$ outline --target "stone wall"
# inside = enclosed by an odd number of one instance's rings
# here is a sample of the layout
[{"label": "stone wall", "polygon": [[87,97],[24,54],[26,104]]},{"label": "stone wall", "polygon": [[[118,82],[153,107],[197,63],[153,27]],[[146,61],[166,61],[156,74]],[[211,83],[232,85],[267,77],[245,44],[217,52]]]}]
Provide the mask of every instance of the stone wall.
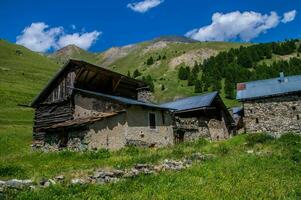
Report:
[{"label": "stone wall", "polygon": [[250,133],[257,132],[266,132],[270,133],[279,134],[287,132],[301,132],[301,123],[300,119],[301,115],[301,98],[297,96],[292,95],[290,96],[277,97],[247,102],[244,102],[244,116],[243,120],[245,125],[245,130]]},{"label": "stone wall", "polygon": [[[173,139],[174,139],[173,135],[172,118],[170,113],[166,111],[154,110],[145,109],[135,106],[133,106],[127,109],[127,123],[128,125],[126,135],[127,144],[131,145],[155,147],[160,147],[173,144]],[[149,125],[149,113],[154,113],[156,117],[156,129],[151,129]]]},{"label": "stone wall", "polygon": [[212,119],[204,117],[199,117],[183,118],[177,117],[175,118],[176,124],[176,128],[181,130],[185,132],[184,135],[184,141],[191,141],[196,140],[200,138],[207,138],[213,140],[220,140],[229,138],[229,133],[224,121],[220,120]]},{"label": "stone wall", "polygon": [[152,92],[147,89],[140,89],[142,90],[138,90],[137,95],[137,99],[138,101],[147,102],[152,102],[154,99]]},{"label": "stone wall", "polygon": [[197,140],[200,138],[210,138],[210,135],[208,127],[205,120],[206,119],[193,117],[187,118],[185,118],[175,117],[176,129],[181,129],[179,130],[184,131],[184,141],[192,141]]},{"label": "stone wall", "polygon": [[224,122],[219,120],[213,119],[211,119],[208,123],[208,125],[210,136],[212,140],[221,140],[229,138],[229,133]]},{"label": "stone wall", "polygon": [[[127,145],[130,145],[146,147],[161,147],[173,144],[173,136],[172,119],[170,113],[166,111],[154,110],[144,108],[137,106],[128,107],[126,112],[100,120],[84,126],[70,129],[53,131],[47,133],[45,143],[43,149],[49,151],[55,151],[64,148],[75,151],[106,149],[115,150],[119,149]],[[152,130],[149,126],[149,113],[154,113],[156,117],[156,128]],[[64,139],[66,144],[62,146],[62,142]]]},{"label": "stone wall", "polygon": [[74,119],[81,118],[92,117],[96,117],[102,113],[107,112],[111,112],[118,111],[123,109],[123,106],[117,103],[113,103],[112,101],[105,100],[103,99],[90,97],[84,96],[78,93],[74,95],[74,102],[75,106],[73,115]]},{"label": "stone wall", "polygon": [[98,121],[89,126],[89,130],[88,130],[84,140],[87,145],[89,150],[108,149],[114,150],[119,149],[125,146],[126,145],[126,141],[125,137],[127,129],[126,114],[127,113],[121,113],[121,114]]}]

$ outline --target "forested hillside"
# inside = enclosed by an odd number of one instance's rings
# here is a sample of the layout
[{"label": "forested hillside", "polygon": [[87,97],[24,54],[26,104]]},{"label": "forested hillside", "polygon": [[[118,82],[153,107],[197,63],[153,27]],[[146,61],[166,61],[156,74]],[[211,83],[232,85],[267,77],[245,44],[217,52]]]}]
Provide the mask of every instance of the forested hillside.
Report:
[{"label": "forested hillside", "polygon": [[53,54],[52,58],[61,61],[73,57],[83,59],[132,77],[146,81],[149,85],[154,94],[156,102],[162,102],[179,98],[216,90],[220,92],[228,106],[239,105],[235,98],[235,90],[237,82],[242,82],[254,80],[270,78],[279,76],[279,72],[282,71],[287,75],[301,74],[299,53],[301,49],[299,40],[289,40],[282,42],[265,43],[261,44],[236,43],[214,42],[199,42],[181,37],[173,37],[169,36],[155,39],[154,40],[126,46],[122,47],[115,47],[101,53],[89,53],[74,47],[67,47]]}]

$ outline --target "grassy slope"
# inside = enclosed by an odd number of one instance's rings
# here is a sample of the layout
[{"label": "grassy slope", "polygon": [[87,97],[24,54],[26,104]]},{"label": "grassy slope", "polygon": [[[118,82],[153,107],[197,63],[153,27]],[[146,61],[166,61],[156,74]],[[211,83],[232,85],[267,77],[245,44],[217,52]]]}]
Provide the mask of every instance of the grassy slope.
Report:
[{"label": "grassy slope", "polygon": [[32,130],[32,124],[33,114],[32,109],[18,106],[16,104],[29,104],[32,100],[58,69],[57,65],[48,59],[21,46],[15,45],[0,39],[0,145],[0,166],[4,163],[12,163],[16,160],[25,155],[30,149]]},{"label": "grassy slope", "polygon": [[[300,184],[301,172],[300,164],[301,160],[301,153],[296,153],[301,147],[301,137],[286,137],[276,140],[258,140],[251,145],[245,143],[250,141],[246,135],[239,135],[227,141],[210,143],[206,143],[202,140],[194,143],[187,143],[169,148],[165,148],[157,150],[153,149],[139,149],[127,148],[109,155],[107,153],[103,153],[107,158],[100,159],[109,166],[116,166],[124,164],[132,164],[133,161],[146,163],[150,163],[167,157],[171,157],[175,158],[184,156],[193,152],[200,152],[213,153],[216,157],[212,160],[204,161],[200,164],[194,164],[191,168],[178,172],[163,172],[158,175],[146,175],[119,182],[115,184],[103,185],[77,186],[63,186],[59,185],[45,189],[38,190],[34,192],[30,191],[25,191],[11,196],[11,199],[297,199],[301,197],[301,186]],[[76,156],[65,155],[66,160],[76,159]],[[254,150],[253,154],[246,153],[249,150]],[[84,163],[90,163],[89,159],[85,159]],[[124,159],[120,158],[124,155]]]},{"label": "grassy slope", "polygon": [[[118,60],[109,66],[109,68],[126,75],[129,70],[132,74],[135,69],[137,69],[142,72],[142,76],[151,75],[155,80],[155,91],[154,95],[157,102],[162,102],[171,100],[177,98],[195,95],[194,90],[194,86],[187,86],[187,81],[182,81],[178,79],[177,74],[177,70],[173,69],[169,67],[169,63],[171,59],[181,55],[186,52],[193,50],[204,49],[210,49],[218,51],[223,51],[227,50],[231,48],[236,48],[243,44],[239,43],[213,42],[182,43],[171,43],[165,48],[145,53],[141,53],[150,43],[144,42],[146,43],[138,44],[142,46],[135,51],[131,53],[125,57]],[[167,59],[158,61],[154,65],[150,66],[145,64],[146,60],[151,56],[156,59],[160,55],[166,55]],[[227,105],[229,106],[238,105],[237,101],[233,100],[226,100]],[[161,91],[161,87],[162,83],[165,87],[165,91]]]}]

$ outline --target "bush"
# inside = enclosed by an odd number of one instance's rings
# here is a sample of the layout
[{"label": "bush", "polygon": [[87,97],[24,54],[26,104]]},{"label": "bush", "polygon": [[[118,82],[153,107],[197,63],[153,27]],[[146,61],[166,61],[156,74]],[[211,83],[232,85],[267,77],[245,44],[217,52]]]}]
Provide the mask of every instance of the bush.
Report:
[{"label": "bush", "polygon": [[110,154],[109,150],[105,149],[101,149],[97,151],[93,151],[87,152],[87,158],[94,160],[95,159],[99,159],[110,158],[111,154]]},{"label": "bush", "polygon": [[248,134],[246,138],[247,144],[252,146],[253,145],[257,144],[258,143],[265,143],[274,139],[272,136],[265,133],[257,133],[253,134]]},{"label": "bush", "polygon": [[13,165],[0,165],[0,177],[15,176],[13,177],[24,176],[25,174],[25,170],[19,166]]}]

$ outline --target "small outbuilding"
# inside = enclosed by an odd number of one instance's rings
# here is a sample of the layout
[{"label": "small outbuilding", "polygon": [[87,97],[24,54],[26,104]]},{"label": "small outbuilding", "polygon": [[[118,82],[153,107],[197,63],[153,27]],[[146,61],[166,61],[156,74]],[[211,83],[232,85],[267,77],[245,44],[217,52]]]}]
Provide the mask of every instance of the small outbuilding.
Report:
[{"label": "small outbuilding", "polygon": [[175,122],[174,123],[174,127],[175,141],[176,143],[184,141],[195,140],[201,138],[209,138],[213,140],[217,140],[226,139],[233,133],[235,129],[234,127],[235,123],[230,113],[227,109],[220,96],[217,92],[214,92],[201,95],[185,98],[162,104],[160,105],[174,110],[173,113]]},{"label": "small outbuilding", "polygon": [[241,83],[237,84],[237,99],[243,103],[243,120],[245,131],[249,133],[260,132],[265,132],[279,134],[290,132],[300,133],[301,131],[301,75],[284,77],[284,73],[280,73],[280,77],[270,79]]}]

